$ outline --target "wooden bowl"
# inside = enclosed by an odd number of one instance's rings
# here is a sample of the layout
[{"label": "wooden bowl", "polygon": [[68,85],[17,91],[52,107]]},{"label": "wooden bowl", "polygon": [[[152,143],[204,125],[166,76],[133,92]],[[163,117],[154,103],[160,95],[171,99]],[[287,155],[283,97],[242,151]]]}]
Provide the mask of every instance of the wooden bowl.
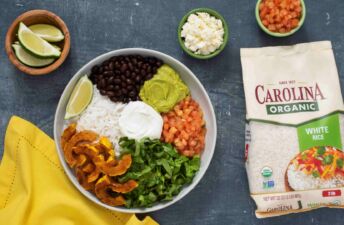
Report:
[{"label": "wooden bowl", "polygon": [[[66,25],[60,17],[49,11],[45,10],[32,10],[22,14],[16,18],[9,28],[6,35],[5,46],[6,51],[9,58],[12,64],[16,66],[18,69],[27,74],[34,75],[40,75],[47,74],[57,69],[65,60],[69,52],[70,48],[70,36],[69,31]],[[18,40],[17,37],[17,33],[20,21],[21,22],[28,26],[35,24],[49,24],[55,26],[61,30],[65,37],[62,41],[54,43],[59,46],[62,50],[61,55],[58,59],[51,64],[47,66],[40,68],[29,67],[29,66],[23,64],[18,60],[12,47],[13,43]]]}]

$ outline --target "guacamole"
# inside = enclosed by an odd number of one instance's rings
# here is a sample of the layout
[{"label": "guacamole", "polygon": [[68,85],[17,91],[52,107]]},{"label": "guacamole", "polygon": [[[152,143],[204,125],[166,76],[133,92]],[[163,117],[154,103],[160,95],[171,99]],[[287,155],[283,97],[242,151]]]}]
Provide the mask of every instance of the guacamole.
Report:
[{"label": "guacamole", "polygon": [[158,69],[157,74],[155,74],[153,78],[145,82],[143,86],[140,91],[139,95],[142,100],[149,105],[159,112],[167,112],[171,110],[177,103],[183,99],[189,94],[189,90],[187,86],[183,82],[180,78],[178,74],[169,66],[165,64]]}]

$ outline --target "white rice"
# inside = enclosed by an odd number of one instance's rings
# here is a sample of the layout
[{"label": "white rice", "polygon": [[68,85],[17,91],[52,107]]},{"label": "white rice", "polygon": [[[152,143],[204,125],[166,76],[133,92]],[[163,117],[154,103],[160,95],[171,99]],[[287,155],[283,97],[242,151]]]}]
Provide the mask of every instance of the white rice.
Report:
[{"label": "white rice", "polygon": [[87,108],[76,122],[77,122],[77,130],[80,131],[85,130],[89,130],[93,131],[97,133],[101,136],[105,136],[109,138],[112,143],[118,148],[118,142],[120,137],[122,136],[119,127],[118,122],[120,115],[126,104],[120,103],[115,103],[111,101],[108,97],[101,95],[98,89],[94,85],[93,97],[91,102]]},{"label": "white rice", "polygon": [[303,172],[298,170],[295,166],[296,165],[291,164],[288,169],[287,173],[288,177],[288,182],[290,187],[297,191],[304,190],[320,189],[325,188],[334,188],[344,186],[344,177],[342,176],[336,176],[331,179],[326,179],[316,178],[311,175],[312,174],[308,175]]},{"label": "white rice", "polygon": [[[296,128],[292,127],[275,125],[266,123],[251,121],[249,125],[251,132],[251,140],[248,153],[248,160],[246,166],[249,178],[249,184],[251,192],[252,193],[281,192],[285,191],[284,176],[288,165],[291,159],[295,157],[299,152],[298,137]],[[261,169],[266,166],[271,168],[273,172],[271,178],[269,179],[274,180],[274,188],[268,189],[263,188],[264,177],[261,174]]]}]

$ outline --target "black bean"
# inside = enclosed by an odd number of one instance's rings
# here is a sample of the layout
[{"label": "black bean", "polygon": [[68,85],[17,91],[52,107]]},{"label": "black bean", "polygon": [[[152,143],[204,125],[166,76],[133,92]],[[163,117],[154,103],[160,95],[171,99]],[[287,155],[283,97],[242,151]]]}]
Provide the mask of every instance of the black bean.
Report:
[{"label": "black bean", "polygon": [[151,79],[161,65],[163,65],[163,61],[154,57],[143,57],[139,55],[122,55],[120,56],[114,56],[98,65],[93,66],[91,69],[90,79],[97,87],[102,95],[106,95],[114,102],[125,102],[139,100],[139,94],[141,86],[143,85],[145,81]]},{"label": "black bean", "polygon": [[144,76],[146,75],[146,71],[142,69],[141,71],[141,75]]},{"label": "black bean", "polygon": [[108,85],[105,89],[108,91],[114,90],[114,85]]},{"label": "black bean", "polygon": [[112,72],[108,71],[106,71],[102,74],[104,74],[104,76],[108,76],[112,75]]},{"label": "black bean", "polygon": [[111,84],[112,83],[114,83],[114,76],[110,76],[107,81],[107,82]]},{"label": "black bean", "polygon": [[141,80],[140,76],[137,75],[135,78],[135,81],[138,82]]},{"label": "black bean", "polygon": [[151,64],[155,64],[156,63],[156,59],[155,58],[151,58],[147,61]]},{"label": "black bean", "polygon": [[151,79],[153,77],[153,73],[148,73],[145,78],[147,79]]},{"label": "black bean", "polygon": [[145,77],[145,81],[149,80],[153,77],[151,76],[153,75],[149,74]]},{"label": "black bean", "polygon": [[133,98],[134,97],[136,96],[136,92],[134,91],[130,91],[128,94],[129,96]]},{"label": "black bean", "polygon": [[162,66],[162,64],[163,64],[161,60],[158,60],[156,63],[157,68],[158,67]]},{"label": "black bean", "polygon": [[98,82],[99,86],[101,89],[105,87],[106,83],[104,78],[102,78],[99,82],[99,84]]},{"label": "black bean", "polygon": [[121,90],[117,90],[116,92],[115,90],[115,96],[119,96],[123,94],[122,93]]},{"label": "black bean", "polygon": [[132,71],[134,68],[132,63],[128,63],[129,70]]},{"label": "black bean", "polygon": [[110,97],[111,97],[115,96],[115,92],[111,91],[107,91],[106,94],[107,95]]},{"label": "black bean", "polygon": [[122,64],[120,68],[120,70],[123,74],[127,69],[127,64]]},{"label": "black bean", "polygon": [[109,98],[112,100],[110,101],[117,102],[118,102],[119,99],[118,98],[114,96],[114,97]]},{"label": "black bean", "polygon": [[106,59],[101,65],[103,66],[107,66],[109,63],[108,59],[107,61]]},{"label": "black bean", "polygon": [[114,79],[113,83],[116,84],[120,84],[121,82],[121,80],[117,78],[115,79]]},{"label": "black bean", "polygon": [[114,62],[112,61],[109,65],[110,70],[114,70],[115,66]]},{"label": "black bean", "polygon": [[100,66],[96,65],[92,67],[91,72],[94,73],[98,73],[99,71],[99,67]]}]

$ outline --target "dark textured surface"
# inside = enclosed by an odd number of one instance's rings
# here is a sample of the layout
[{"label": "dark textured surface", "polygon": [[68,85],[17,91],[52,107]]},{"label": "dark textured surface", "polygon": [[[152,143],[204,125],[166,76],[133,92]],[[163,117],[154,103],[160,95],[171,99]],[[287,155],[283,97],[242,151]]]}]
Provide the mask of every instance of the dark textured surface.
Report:
[{"label": "dark textured surface", "polygon": [[[344,87],[344,12],[344,0],[306,0],[307,8],[307,17],[303,28],[292,37],[280,39],[270,37],[260,31],[254,17],[255,0],[167,0],[163,1],[155,0],[124,0],[120,1],[108,0],[65,0],[27,1],[1,0],[0,40],[1,44],[0,61],[0,132],[2,141],[9,118],[15,114],[32,121],[52,137],[54,112],[60,96],[67,82],[82,65],[100,54],[116,49],[128,47],[144,47],[164,52],[178,59],[188,66],[199,78],[207,90],[215,108],[218,122],[218,138],[214,158],[206,174],[198,186],[182,200],[171,207],[152,214],[155,219],[162,224],[175,225],[277,224],[327,224],[343,224],[343,210],[333,209],[322,209],[306,213],[261,220],[256,219],[254,215],[255,207],[249,196],[246,174],[244,169],[243,158],[245,106],[239,52],[239,47],[257,47],[271,45],[281,45],[320,40],[332,40],[342,85]],[[50,10],[61,16],[70,29],[72,42],[70,55],[62,67],[55,72],[46,76],[34,77],[23,74],[14,68],[7,58],[4,48],[5,33],[13,20],[20,14],[28,10],[37,8]],[[186,12],[197,7],[210,7],[220,12],[225,18],[230,28],[230,37],[228,45],[222,54],[212,60],[202,61],[190,58],[179,47],[176,31],[179,21]],[[0,149],[4,148],[1,142]]]}]

